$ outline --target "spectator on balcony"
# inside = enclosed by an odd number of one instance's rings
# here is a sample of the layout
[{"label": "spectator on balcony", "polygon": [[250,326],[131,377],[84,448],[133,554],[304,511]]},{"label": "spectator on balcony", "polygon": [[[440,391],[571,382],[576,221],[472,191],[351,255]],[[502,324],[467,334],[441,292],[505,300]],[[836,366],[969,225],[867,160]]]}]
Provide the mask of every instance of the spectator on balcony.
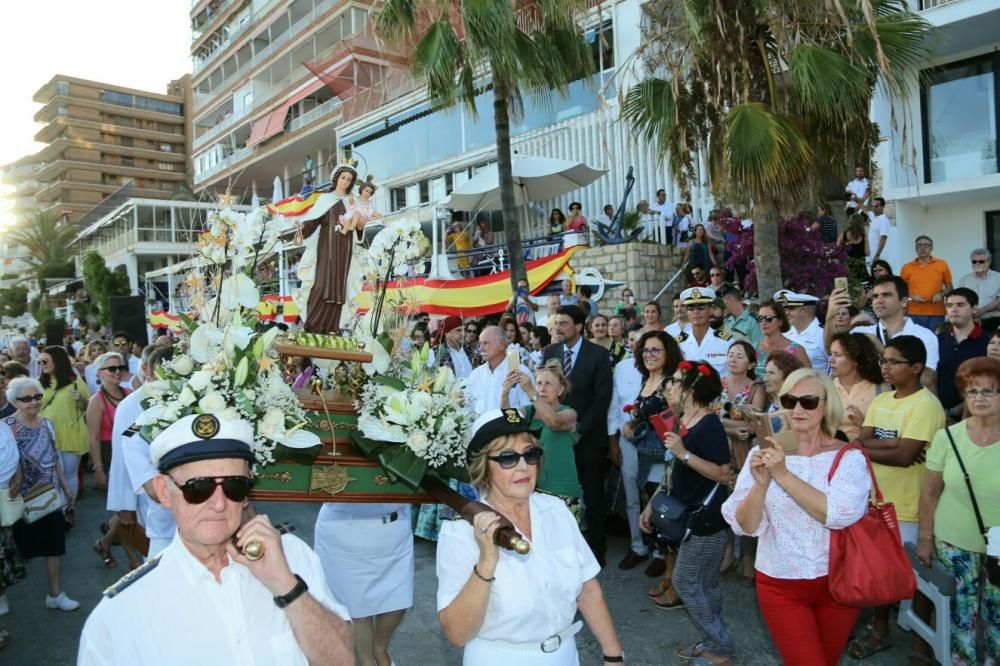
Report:
[{"label": "spectator on balcony", "polygon": [[665,233],[665,244],[669,245],[673,245],[674,241],[673,234],[673,227],[675,219],[674,213],[675,207],[673,203],[667,201],[665,190],[661,188],[657,190],[655,195],[656,201],[649,206],[650,210],[658,214],[662,223]]},{"label": "spectator on balcony", "polygon": [[549,232],[550,236],[562,233],[566,231],[566,227],[567,221],[561,209],[557,208],[553,208],[549,217]]},{"label": "spectator on balcony", "polygon": [[315,165],[311,156],[307,155],[305,159],[303,176],[305,185],[309,186],[313,186],[314,172]]},{"label": "spectator on balcony", "polygon": [[684,251],[682,264],[692,271],[697,267],[703,269],[703,274],[707,274],[710,268],[717,265],[714,247],[710,242],[704,225],[696,224],[691,239]]},{"label": "spectator on balcony", "polygon": [[582,213],[582,204],[579,202],[571,202],[569,206],[570,215],[566,222],[566,230],[568,231],[581,233],[587,231],[587,221],[585,217]]},{"label": "spectator on balcony", "polygon": [[933,240],[924,234],[915,239],[916,259],[902,266],[900,276],[906,281],[909,291],[909,298],[907,306],[907,313],[914,322],[934,331],[944,322],[945,314],[944,296],[951,290],[953,281],[949,266],[946,261],[932,256]]},{"label": "spectator on balcony", "polygon": [[606,227],[610,226],[613,220],[615,211],[612,204],[605,204],[603,207],[603,213],[596,218],[598,223],[602,224]]},{"label": "spectator on balcony", "polygon": [[861,165],[855,166],[855,179],[849,182],[845,188],[845,194],[847,201],[844,212],[848,215],[858,212],[859,207],[863,207],[866,205],[871,192],[870,182],[865,176],[865,168]]}]

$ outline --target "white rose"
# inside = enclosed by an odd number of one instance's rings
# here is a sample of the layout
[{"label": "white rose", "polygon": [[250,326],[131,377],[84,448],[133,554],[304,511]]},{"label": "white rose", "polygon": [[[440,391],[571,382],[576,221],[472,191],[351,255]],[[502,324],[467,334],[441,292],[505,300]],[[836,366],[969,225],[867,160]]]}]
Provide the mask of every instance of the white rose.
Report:
[{"label": "white rose", "polygon": [[222,412],[218,414],[219,418],[224,421],[233,421],[239,419],[239,414],[235,407],[226,407]]},{"label": "white rose", "polygon": [[177,401],[180,405],[186,407],[194,403],[198,399],[189,387],[185,386],[178,396]]},{"label": "white rose", "polygon": [[201,391],[207,388],[210,384],[213,376],[211,372],[206,370],[201,370],[193,373],[188,381],[188,386],[194,391]]},{"label": "white rose", "polygon": [[269,439],[276,440],[285,434],[285,418],[283,413],[276,408],[269,408],[265,413],[262,419],[258,422],[257,427],[258,434]]},{"label": "white rose", "polygon": [[218,414],[224,411],[227,406],[224,398],[219,392],[212,392],[207,394],[199,400],[198,405],[203,413]]},{"label": "white rose", "polygon": [[194,365],[193,361],[188,355],[183,354],[174,358],[171,363],[171,367],[174,371],[183,376],[188,376],[194,371]]},{"label": "white rose", "polygon": [[423,432],[418,431],[411,434],[407,441],[407,446],[415,453],[419,456],[423,456],[426,452],[429,446],[429,440]]}]

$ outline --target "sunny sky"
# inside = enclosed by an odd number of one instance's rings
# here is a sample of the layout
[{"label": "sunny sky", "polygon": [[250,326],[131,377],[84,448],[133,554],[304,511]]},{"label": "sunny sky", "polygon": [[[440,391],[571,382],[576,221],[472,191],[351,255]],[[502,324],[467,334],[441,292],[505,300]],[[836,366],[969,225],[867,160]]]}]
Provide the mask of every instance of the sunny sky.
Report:
[{"label": "sunny sky", "polygon": [[[189,48],[191,37],[189,22],[190,0],[48,0],[44,2],[4,2],[0,14],[6,29],[0,44],[0,58],[5,74],[4,104],[0,108],[0,164],[7,164],[40,149],[33,139],[40,126],[31,119],[40,106],[31,101],[33,93],[54,75],[61,74],[164,93],[168,82],[190,72]],[[0,211],[0,229],[10,221],[5,208]]]}]

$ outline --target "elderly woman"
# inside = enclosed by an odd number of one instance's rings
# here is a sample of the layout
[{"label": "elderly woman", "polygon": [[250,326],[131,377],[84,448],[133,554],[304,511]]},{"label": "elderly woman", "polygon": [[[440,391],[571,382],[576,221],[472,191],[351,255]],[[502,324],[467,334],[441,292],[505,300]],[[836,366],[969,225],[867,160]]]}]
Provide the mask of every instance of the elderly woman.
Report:
[{"label": "elderly woman", "polygon": [[[21,485],[21,477],[19,464],[20,456],[13,433],[7,425],[0,423],[0,503],[19,496]],[[0,522],[0,616],[8,614],[10,607],[6,597],[6,588],[14,584],[25,576],[25,567],[14,541],[11,527]],[[6,631],[0,630],[0,647],[5,646],[9,638]]]},{"label": "elderly woman", "polygon": [[867,335],[856,333],[838,333],[832,337],[830,348],[830,374],[844,407],[844,420],[840,428],[850,441],[856,440],[859,436],[868,408],[875,396],[884,390],[878,352],[872,339]]},{"label": "elderly woman", "polygon": [[502,409],[509,409],[509,390],[518,384],[532,399],[532,403],[524,408],[525,418],[530,422],[531,432],[538,432],[546,463],[538,472],[536,486],[537,491],[558,497],[566,504],[579,523],[583,517],[581,502],[582,491],[577,472],[574,447],[577,441],[577,415],[575,410],[561,402],[570,391],[570,385],[563,373],[560,361],[554,359],[549,361],[536,372],[534,384],[530,376],[518,370],[510,372],[505,380],[500,404]]},{"label": "elderly woman", "polygon": [[[696,643],[679,649],[677,656],[701,664],[730,664],[735,652],[735,644],[722,618],[720,568],[728,540],[728,532],[720,511],[729,481],[731,459],[728,440],[721,420],[711,409],[723,390],[717,371],[704,361],[682,361],[668,382],[667,401],[673,412],[680,415],[680,428],[666,435],[662,444],[672,454],[667,474],[657,491],[665,487],[692,511],[690,538],[679,545],[671,581],[691,619],[704,638]],[[648,504],[640,518],[640,525],[648,534],[653,528],[651,522],[652,504]]]},{"label": "elderly woman", "polygon": [[871,488],[871,477],[865,456],[859,451],[846,452],[832,480],[827,479],[833,460],[844,443],[834,437],[843,417],[843,406],[830,377],[814,369],[802,368],[787,376],[778,396],[781,406],[790,412],[795,449],[788,453],[773,437],[752,448],[749,463],[741,470],[734,492],[722,507],[723,515],[737,533],[758,537],[756,589],[760,609],[784,664],[837,664],[861,609],[839,605],[830,595],[828,583],[831,530],[847,528],[864,516]]},{"label": "elderly woman", "polygon": [[[926,565],[936,557],[955,578],[956,588],[951,598],[951,648],[953,664],[970,664],[990,663],[989,659],[1000,654],[1000,580],[986,574],[986,543],[978,523],[972,495],[986,529],[1000,524],[1000,507],[995,498],[1000,497],[1000,359],[980,357],[965,361],[958,369],[955,382],[970,417],[936,434],[928,451],[920,505],[918,556]],[[977,648],[977,633],[981,627],[983,636],[981,651]]]},{"label": "elderly woman", "polygon": [[778,399],[779,393],[786,378],[793,372],[804,367],[800,358],[785,352],[774,352],[764,365],[763,380],[765,389],[768,397],[766,411],[771,412],[780,410],[780,405]]},{"label": "elderly woman", "polygon": [[[45,387],[41,415],[51,421],[55,427],[57,448],[61,459],[63,470],[69,484],[71,497],[77,498],[79,487],[77,473],[81,458],[88,450],[88,434],[84,416],[90,394],[85,381],[74,372],[69,356],[62,346],[47,346],[39,356],[39,362],[42,372],[38,380]],[[72,513],[66,511],[67,522],[72,525]]]},{"label": "elderly woman", "polygon": [[[10,382],[7,389],[7,400],[16,405],[17,413],[5,420],[15,439],[21,463],[22,474],[21,493],[25,498],[46,485],[53,485],[64,494],[67,509],[72,509],[74,502],[55,445],[55,431],[52,422],[40,415],[43,390],[38,381],[27,377],[20,377]],[[48,581],[47,607],[68,611],[76,610],[80,604],[67,596],[62,590],[60,582],[61,559],[65,552],[65,538],[66,528],[62,511],[55,510],[29,524],[23,520],[17,522],[13,529],[14,540],[21,555],[26,560],[41,557],[46,558],[46,570]]]},{"label": "elderly woman", "polygon": [[93,340],[84,347],[82,355],[88,363],[84,373],[84,377],[87,383],[88,388],[91,394],[96,393],[100,384],[98,367],[95,360],[108,351],[106,343],[102,340]]},{"label": "elderly woman", "polygon": [[[603,651],[604,664],[623,663],[622,650],[597,579],[599,567],[574,518],[561,500],[534,491],[544,450],[529,432],[529,422],[514,409],[486,411],[474,422],[467,457],[470,477],[483,494],[482,501],[495,510],[478,513],[471,524],[457,519],[442,525],[437,548],[438,616],[449,642],[464,647],[463,663],[470,666],[526,666],[577,665],[580,660],[574,637],[582,624],[573,620],[578,609]],[[494,539],[501,520],[502,513],[531,544],[531,553],[524,555],[498,547]]]}]

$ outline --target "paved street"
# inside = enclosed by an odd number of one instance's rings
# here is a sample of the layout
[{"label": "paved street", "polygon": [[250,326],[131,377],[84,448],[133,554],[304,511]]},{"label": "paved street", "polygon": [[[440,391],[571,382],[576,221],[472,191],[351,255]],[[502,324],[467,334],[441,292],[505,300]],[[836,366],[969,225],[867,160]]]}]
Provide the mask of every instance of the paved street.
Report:
[{"label": "paved street", "polygon": [[[30,562],[28,578],[7,591],[12,613],[0,619],[0,627],[11,631],[12,643],[0,653],[2,666],[37,666],[64,665],[74,663],[80,631],[88,613],[99,600],[102,590],[125,573],[124,557],[117,548],[118,569],[107,571],[91,548],[103,515],[104,495],[89,490],[77,510],[77,527],[69,533],[64,569],[64,591],[82,603],[82,608],[69,614],[44,607],[45,579],[41,561]],[[653,665],[683,663],[671,656],[678,643],[695,641],[698,637],[683,610],[660,611],[644,595],[652,580],[642,575],[641,567],[625,573],[615,567],[624,552],[625,540],[613,538],[608,567],[600,577],[615,623],[626,649],[629,664]],[[391,652],[399,666],[430,666],[461,663],[461,651],[447,645],[435,616],[434,545],[417,540],[415,607],[410,611],[394,639]],[[742,587],[735,576],[727,576],[724,585],[726,616],[739,648],[738,664],[766,665],[779,663],[755,606],[753,591]],[[259,504],[257,509],[270,515],[273,521],[288,521],[297,526],[297,534],[311,543],[313,522],[319,505],[291,504]],[[578,640],[584,664],[600,664],[600,649],[585,628]],[[899,646],[863,662],[872,665],[904,664],[907,651]],[[150,599],[150,612],[155,613],[155,600]],[[842,663],[860,663],[846,658]]]}]

